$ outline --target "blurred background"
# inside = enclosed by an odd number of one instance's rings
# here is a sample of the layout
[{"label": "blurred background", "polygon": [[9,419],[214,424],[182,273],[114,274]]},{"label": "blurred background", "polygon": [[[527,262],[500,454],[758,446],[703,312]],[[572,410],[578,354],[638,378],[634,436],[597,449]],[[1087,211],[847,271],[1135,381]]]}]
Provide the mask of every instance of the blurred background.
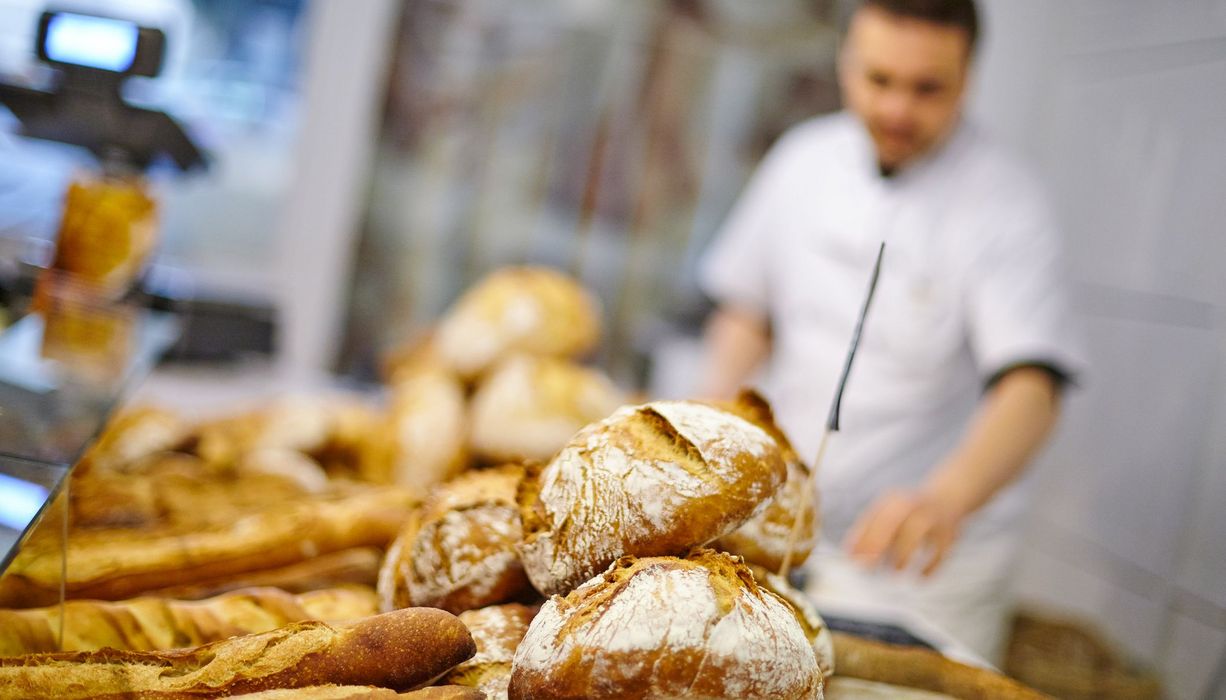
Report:
[{"label": "blurred background", "polygon": [[[710,307],[694,284],[694,265],[766,148],[791,123],[839,108],[833,65],[848,1],[823,0],[113,0],[72,6],[123,14],[163,28],[171,50],[161,79],[130,82],[125,97],[170,111],[213,156],[209,172],[185,178],[153,174],[163,213],[157,266],[202,290],[268,302],[277,312],[277,352],[268,360],[218,367],[164,368],[142,387],[142,396],[196,406],[344,377],[358,383],[375,379],[381,355],[429,325],[459,292],[494,267],[521,262],[547,263],[572,272],[603,299],[608,330],[598,361],[620,384],[661,396],[684,396],[693,386],[701,323]],[[1226,274],[1226,0],[1028,0],[980,0],[987,24],[972,103],[974,116],[1040,171],[1054,196],[1064,228],[1077,313],[1089,342],[1092,372],[1070,399],[1060,433],[1035,470],[1040,494],[1029,527],[1020,593],[1036,610],[1073,616],[1176,698],[1226,698]],[[65,184],[87,163],[74,149],[17,137],[15,120],[0,109],[0,255],[15,255],[55,236]],[[0,76],[37,82],[44,70],[30,52],[41,1],[0,0]],[[1065,650],[1091,665],[1111,663],[1071,640]]]}]

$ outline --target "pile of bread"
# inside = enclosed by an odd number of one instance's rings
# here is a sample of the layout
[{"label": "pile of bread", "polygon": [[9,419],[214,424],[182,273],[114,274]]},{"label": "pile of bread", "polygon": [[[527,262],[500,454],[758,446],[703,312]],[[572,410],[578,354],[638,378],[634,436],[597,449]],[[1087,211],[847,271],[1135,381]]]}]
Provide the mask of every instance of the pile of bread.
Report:
[{"label": "pile of bread", "polygon": [[387,408],[338,399],[284,402],[257,412],[193,423],[166,411],[146,409],[125,413],[105,431],[0,582],[0,699],[114,697],[503,698],[821,698],[839,645],[840,665],[860,666],[864,648],[832,637],[806,599],[769,571],[805,561],[818,533],[817,507],[804,466],[772,421],[769,406],[752,392],[725,403],[666,401],[617,407],[625,398],[600,374],[574,362],[597,341],[597,304],[575,282],[549,270],[519,268],[497,272],[462,298],[425,341],[400,354],[391,365]]}]

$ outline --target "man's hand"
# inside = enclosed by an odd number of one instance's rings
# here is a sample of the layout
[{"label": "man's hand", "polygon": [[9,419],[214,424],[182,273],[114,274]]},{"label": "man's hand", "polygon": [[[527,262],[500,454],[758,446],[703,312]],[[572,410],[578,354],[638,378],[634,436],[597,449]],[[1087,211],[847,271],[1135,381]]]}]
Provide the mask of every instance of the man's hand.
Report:
[{"label": "man's hand", "polygon": [[1018,476],[1055,425],[1059,402],[1059,386],[1048,371],[1025,365],[1005,373],[987,393],[977,415],[957,449],[914,491],[892,492],[878,499],[859,519],[844,544],[851,558],[869,567],[887,563],[899,570],[906,568],[920,551],[928,553],[921,571],[927,576],[936,570],[956,542],[963,519],[989,502],[1000,490]]},{"label": "man's hand", "polygon": [[874,567],[884,563],[900,571],[908,567],[919,552],[925,552],[927,559],[922,568],[923,576],[929,576],[939,567],[957,539],[963,517],[959,510],[938,497],[925,491],[893,491],[880,498],[862,515],[849,534],[844,546],[852,558],[866,567]]}]

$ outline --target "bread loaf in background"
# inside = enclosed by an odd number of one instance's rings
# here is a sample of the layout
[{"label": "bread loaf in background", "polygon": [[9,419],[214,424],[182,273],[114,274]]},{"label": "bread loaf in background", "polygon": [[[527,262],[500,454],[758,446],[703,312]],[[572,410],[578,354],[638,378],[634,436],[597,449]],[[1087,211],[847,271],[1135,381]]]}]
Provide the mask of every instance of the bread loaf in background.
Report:
[{"label": "bread loaf in background", "polygon": [[105,647],[122,650],[149,651],[200,645],[234,636],[267,631],[302,620],[342,621],[371,616],[377,612],[377,600],[373,589],[355,586],[294,595],[275,588],[248,589],[200,601],[183,601],[153,597],[145,597],[122,601],[67,601],[63,607],[63,645],[58,645],[61,606],[18,610],[0,609],[0,656],[59,651],[89,651]]},{"label": "bread loaf in background", "polygon": [[173,449],[187,437],[190,426],[181,416],[169,410],[150,406],[139,406],[122,410],[109,422],[77,466],[76,471],[84,473],[93,470],[105,472],[121,472],[148,455]]},{"label": "bread loaf in background", "polygon": [[[68,597],[116,600],[132,597],[151,589],[188,584],[204,579],[217,579],[301,562],[324,553],[364,546],[384,546],[394,538],[416,501],[412,493],[398,487],[357,487],[348,493],[313,497],[272,507],[238,518],[229,523],[204,529],[143,531],[109,530],[75,532],[68,542],[66,593]],[[44,536],[32,537],[0,580],[0,607],[34,607],[54,604],[59,598],[61,570],[60,542],[53,532]]]},{"label": "bread loaf in background", "polygon": [[777,443],[761,429],[731,413],[697,402],[664,401],[621,408],[613,415],[580,431],[536,478],[525,479],[519,498],[525,538],[519,548],[524,567],[535,588],[547,595],[566,593],[606,568],[623,555],[647,556],[679,554],[733,531],[762,510],[784,481],[786,468]]},{"label": "bread loaf in background", "polygon": [[459,617],[472,634],[477,650],[475,655],[452,670],[443,679],[448,683],[475,688],[483,692],[487,700],[506,700],[514,655],[539,607],[511,603],[462,612]]},{"label": "bread loaf in background", "polygon": [[433,341],[436,357],[466,379],[473,379],[510,354],[519,353],[548,356],[575,357],[588,352],[595,346],[600,334],[600,308],[595,298],[573,279],[553,269],[542,267],[509,267],[495,271],[464,293],[439,321]]},{"label": "bread loaf in background", "polygon": [[606,417],[624,403],[624,396],[603,373],[565,359],[529,356],[520,354],[502,361],[481,381],[472,398],[470,437],[472,451],[478,456],[491,461],[547,460],[560,450],[578,430],[590,423]]},{"label": "bread loaf in background", "polygon": [[400,373],[391,386],[387,431],[391,439],[392,451],[390,482],[424,491],[462,471],[467,464],[468,410],[464,387],[454,375],[447,371],[435,369]]},{"label": "bread loaf in background", "polygon": [[386,610],[412,606],[438,607],[455,613],[517,599],[531,589],[515,549],[522,536],[515,494],[525,471],[518,465],[505,465],[491,469],[467,472],[436,488],[421,507],[416,510],[389,549],[380,575],[378,587],[382,608]]},{"label": "bread loaf in background", "polygon": [[739,559],[709,550],[698,550],[685,557],[622,558],[603,574],[564,596],[551,598],[533,620],[515,654],[509,689],[509,700],[599,699],[638,700],[689,697],[713,699],[771,698],[785,700],[821,698],[823,679],[809,642],[789,605],[757,584]]},{"label": "bread loaf in background", "polygon": [[[820,513],[817,490],[810,487],[809,470],[776,423],[770,405],[755,391],[743,390],[734,401],[714,404],[734,413],[765,431],[778,443],[787,466],[787,480],[766,508],[735,531],[718,539],[711,545],[715,548],[742,556],[748,561],[776,572],[780,570],[791,546],[790,566],[796,567],[804,563],[816,545],[820,534]],[[802,520],[794,541],[792,533],[798,513]]]},{"label": "bread loaf in background", "polygon": [[175,651],[145,652],[108,650],[0,657],[0,698],[17,700],[125,697],[168,698],[233,695],[273,689],[325,685],[369,685],[407,690],[430,682],[473,654],[476,646],[460,620],[438,609],[409,609],[373,616],[342,626],[312,621],[295,623],[269,632],[232,638],[199,647]]}]

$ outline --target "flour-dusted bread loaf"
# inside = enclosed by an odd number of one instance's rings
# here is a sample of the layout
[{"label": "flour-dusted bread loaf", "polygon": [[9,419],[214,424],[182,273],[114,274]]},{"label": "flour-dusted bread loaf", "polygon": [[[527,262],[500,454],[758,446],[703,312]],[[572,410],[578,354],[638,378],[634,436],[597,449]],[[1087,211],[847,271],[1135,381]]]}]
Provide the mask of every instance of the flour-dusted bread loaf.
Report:
[{"label": "flour-dusted bread loaf", "polygon": [[[303,620],[342,621],[371,616],[377,612],[377,601],[373,589],[354,586],[293,595],[279,589],[264,588],[239,591],[200,601],[184,601],[153,597],[145,597],[122,601],[68,601],[61,606],[0,611],[0,656],[59,651],[87,651],[106,648],[139,651],[152,651],[199,645],[239,635],[266,631]],[[63,644],[58,645],[61,616],[63,620]]]},{"label": "flour-dusted bread loaf", "polygon": [[199,647],[174,651],[146,652],[109,650],[0,657],[0,699],[14,700],[139,697],[146,698],[214,697],[274,689],[327,685],[369,685],[406,690],[429,683],[476,652],[472,638],[458,618],[438,609],[408,609],[365,618],[347,625],[332,625],[316,621],[300,622],[265,633],[236,637]]},{"label": "flour-dusted bread loaf", "polygon": [[591,350],[600,337],[600,308],[595,298],[573,279],[560,272],[545,267],[510,267],[493,272],[460,297],[440,321],[433,339],[434,350],[438,358],[465,378],[474,378],[503,358],[517,352],[538,355],[576,357]]},{"label": "flour-dusted bread loaf", "polygon": [[560,450],[579,429],[610,414],[624,402],[624,396],[603,373],[565,359],[517,355],[502,362],[480,383],[472,399],[470,441],[473,452],[489,461],[547,460]]},{"label": "flour-dusted bread loaf", "polygon": [[508,698],[545,700],[614,698],[621,700],[680,698],[732,699],[759,698],[790,700],[822,698],[822,677],[810,645],[790,606],[757,584],[738,558],[708,550],[696,550],[687,557],[622,558],[606,572],[563,597],[552,597],[534,619],[514,658]]},{"label": "flour-dusted bread loaf", "polygon": [[[717,404],[751,422],[772,436],[779,445],[787,466],[787,480],[766,508],[735,531],[720,538],[711,545],[715,548],[742,556],[749,562],[763,566],[775,572],[781,570],[791,542],[790,566],[795,567],[805,562],[817,543],[820,532],[820,516],[817,490],[810,487],[809,470],[774,420],[770,405],[752,389],[741,392],[735,401]],[[798,513],[802,521],[795,540],[790,539]]]},{"label": "flour-dusted bread loaf", "polygon": [[459,665],[445,676],[444,680],[449,683],[476,688],[484,693],[487,700],[506,700],[514,655],[539,607],[512,603],[463,612],[458,616],[471,632],[478,651],[472,658]]},{"label": "flour-dusted bread loaf", "polygon": [[444,370],[422,370],[398,375],[391,387],[390,409],[387,418],[392,448],[391,473],[390,478],[392,482],[424,491],[462,471],[467,462],[468,410],[464,386],[453,374]]},{"label": "flour-dusted bread loaf", "polygon": [[836,670],[832,634],[813,604],[805,594],[789,585],[785,579],[757,565],[748,565],[757,583],[774,593],[791,606],[813,647],[818,665],[825,679],[829,680]]},{"label": "flour-dusted bread loaf", "polygon": [[518,465],[504,465],[493,469],[467,472],[436,488],[421,507],[415,511],[388,551],[380,575],[378,588],[382,607],[386,610],[412,606],[438,607],[454,613],[516,599],[531,589],[515,549],[522,536],[515,494],[525,471]]},{"label": "flour-dusted bread loaf", "polygon": [[[304,498],[236,518],[231,522],[202,529],[137,531],[109,530],[75,532],[68,542],[66,592],[68,597],[116,600],[131,597],[149,590],[193,583],[203,579],[219,579],[300,562],[324,553],[365,546],[384,546],[394,538],[416,502],[413,494],[401,488],[364,486],[342,494]],[[0,580],[0,607],[33,607],[53,604],[59,599],[61,575],[61,541],[54,534],[35,533]]]},{"label": "flour-dusted bread loaf", "polygon": [[676,555],[729,533],[757,514],[782,484],[786,470],[778,445],[763,430],[728,412],[697,402],[665,401],[621,408],[613,415],[580,431],[536,478],[525,479],[519,498],[525,537],[518,550],[533,586],[546,595],[565,593],[607,568],[614,561],[627,554],[639,556]]}]

